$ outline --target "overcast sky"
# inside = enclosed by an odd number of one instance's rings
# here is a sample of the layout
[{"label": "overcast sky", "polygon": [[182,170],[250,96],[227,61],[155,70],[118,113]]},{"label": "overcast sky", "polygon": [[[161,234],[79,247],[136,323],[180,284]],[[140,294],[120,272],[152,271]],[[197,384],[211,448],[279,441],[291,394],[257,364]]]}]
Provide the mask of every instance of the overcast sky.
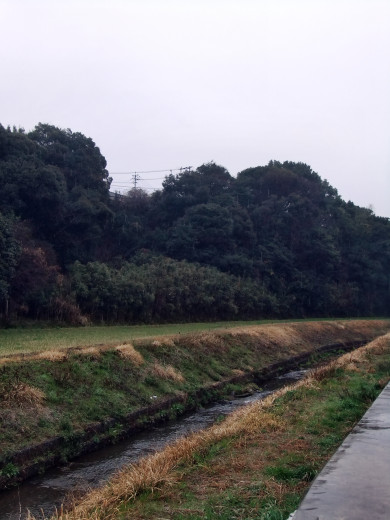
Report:
[{"label": "overcast sky", "polygon": [[[372,209],[377,215],[390,217],[390,0],[33,0],[0,0],[0,121],[4,126],[15,125],[31,130],[39,121],[80,132],[93,139],[107,160],[115,190],[131,188],[131,172],[175,169],[213,161],[226,167],[232,175],[248,167],[266,164],[271,160],[304,162],[336,188],[344,199]],[[149,190],[160,186],[164,173],[142,173],[138,186]]]}]

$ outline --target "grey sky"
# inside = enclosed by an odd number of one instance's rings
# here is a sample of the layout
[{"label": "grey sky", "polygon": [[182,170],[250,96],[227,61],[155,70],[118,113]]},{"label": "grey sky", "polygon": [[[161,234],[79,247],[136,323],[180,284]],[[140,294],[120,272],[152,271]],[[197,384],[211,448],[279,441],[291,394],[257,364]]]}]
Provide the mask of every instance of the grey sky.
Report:
[{"label": "grey sky", "polygon": [[[0,123],[32,129],[39,121],[81,132],[94,140],[107,160],[117,190],[131,187],[131,176],[115,173],[194,167],[212,160],[226,167],[232,175],[248,167],[266,164],[271,159],[305,162],[337,189],[342,197],[362,206],[372,205],[377,215],[390,217],[390,0],[19,0],[0,0]],[[163,173],[141,174],[139,186],[148,189],[159,187]]]}]

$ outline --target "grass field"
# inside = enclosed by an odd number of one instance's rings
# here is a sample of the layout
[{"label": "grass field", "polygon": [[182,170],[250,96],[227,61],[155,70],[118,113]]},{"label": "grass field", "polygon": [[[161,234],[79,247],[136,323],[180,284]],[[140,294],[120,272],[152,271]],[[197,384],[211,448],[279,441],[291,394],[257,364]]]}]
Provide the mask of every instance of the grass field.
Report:
[{"label": "grass field", "polygon": [[102,345],[115,345],[125,342],[130,342],[136,339],[183,334],[202,331],[206,331],[237,326],[267,323],[264,321],[254,321],[250,322],[226,322],[150,325],[122,326],[101,326],[54,328],[24,328],[0,329],[0,356],[7,355],[29,353],[38,351],[85,346]]},{"label": "grass field", "polygon": [[96,326],[86,327],[40,328],[35,327],[21,328],[0,329],[0,356],[7,356],[15,354],[24,354],[48,350],[55,350],[76,347],[103,345],[116,345],[126,342],[132,342],[138,339],[210,331],[218,329],[275,323],[285,323],[293,321],[324,321],[322,320],[260,320],[256,321],[229,321],[210,323],[196,323],[128,326]]}]

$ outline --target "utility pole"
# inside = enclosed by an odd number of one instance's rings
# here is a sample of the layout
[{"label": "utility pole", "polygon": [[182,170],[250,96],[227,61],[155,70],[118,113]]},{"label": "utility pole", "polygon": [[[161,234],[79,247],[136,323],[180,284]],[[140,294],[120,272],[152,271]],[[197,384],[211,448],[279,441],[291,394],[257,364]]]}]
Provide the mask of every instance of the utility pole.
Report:
[{"label": "utility pole", "polygon": [[133,186],[134,184],[134,189],[137,189],[137,182],[142,179],[141,178],[139,174],[135,173],[132,176]]}]

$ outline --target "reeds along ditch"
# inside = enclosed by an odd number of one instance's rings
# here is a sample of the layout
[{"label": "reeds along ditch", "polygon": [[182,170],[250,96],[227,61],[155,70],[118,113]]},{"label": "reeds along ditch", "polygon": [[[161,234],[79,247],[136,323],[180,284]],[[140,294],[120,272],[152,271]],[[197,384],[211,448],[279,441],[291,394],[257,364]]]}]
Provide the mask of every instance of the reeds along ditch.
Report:
[{"label": "reeds along ditch", "polygon": [[[268,460],[259,461],[256,479],[263,478],[262,492],[258,492],[258,509],[271,497],[283,510],[284,499],[294,491],[299,499],[308,483],[331,453],[390,378],[390,334],[386,334],[362,347],[310,372],[305,379],[279,390],[262,401],[254,403],[238,410],[224,420],[208,429],[178,440],[161,451],[143,459],[137,464],[124,468],[104,486],[89,493],[67,511],[60,511],[54,518],[58,520],[112,520],[122,518],[132,518],[130,509],[128,517],[123,512],[137,502],[137,496],[143,492],[170,497],[169,488],[176,488],[179,494],[178,483],[189,474],[189,468],[194,468],[202,455],[210,452],[211,447],[225,440],[230,442],[229,452],[236,450],[236,456],[245,459],[245,451],[250,444],[257,448],[258,458],[262,457],[261,442],[272,436],[274,460],[268,452]],[[300,465],[286,466],[286,452],[292,461],[297,456],[293,449],[302,445],[306,445],[307,459],[302,459]],[[207,480],[207,473],[201,464],[197,470],[203,471],[202,478]],[[251,500],[252,507],[256,508],[255,502]],[[200,479],[192,477],[192,482]]]}]

